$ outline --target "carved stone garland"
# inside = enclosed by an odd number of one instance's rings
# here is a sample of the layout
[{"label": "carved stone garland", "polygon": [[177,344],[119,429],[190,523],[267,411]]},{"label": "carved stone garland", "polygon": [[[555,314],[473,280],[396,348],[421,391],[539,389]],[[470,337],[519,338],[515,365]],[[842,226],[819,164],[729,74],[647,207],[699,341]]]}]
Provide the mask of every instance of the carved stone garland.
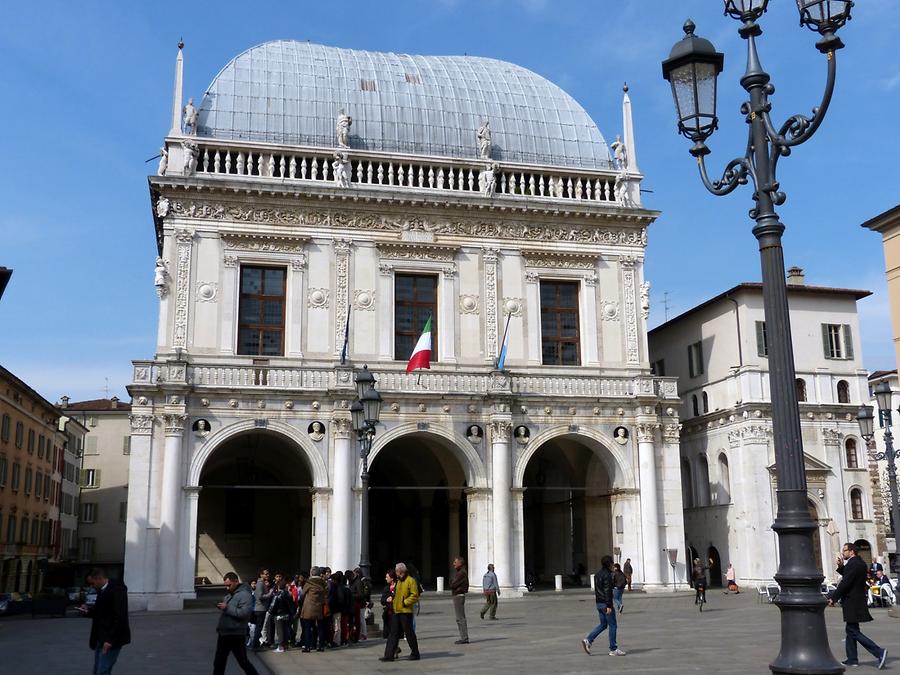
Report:
[{"label": "carved stone garland", "polygon": [[176,285],[175,306],[175,321],[173,339],[173,346],[177,348],[186,348],[190,289],[190,267],[192,251],[193,232],[188,230],[180,230],[176,233],[177,251]]},{"label": "carved stone garland", "polygon": [[639,354],[637,324],[637,314],[635,294],[635,257],[624,256],[619,260],[623,273],[624,313],[626,345],[626,355],[628,364],[639,364]]},{"label": "carved stone garland", "polygon": [[494,249],[485,249],[483,255],[485,267],[485,297],[484,306],[486,330],[486,354],[493,359],[498,354],[497,335],[498,331],[497,318],[497,306],[498,302],[497,291],[498,250]]},{"label": "carved stone garland", "polygon": [[335,316],[336,320],[335,327],[335,354],[342,348],[349,301],[349,258],[351,241],[338,239],[334,241],[336,282],[335,287]]}]

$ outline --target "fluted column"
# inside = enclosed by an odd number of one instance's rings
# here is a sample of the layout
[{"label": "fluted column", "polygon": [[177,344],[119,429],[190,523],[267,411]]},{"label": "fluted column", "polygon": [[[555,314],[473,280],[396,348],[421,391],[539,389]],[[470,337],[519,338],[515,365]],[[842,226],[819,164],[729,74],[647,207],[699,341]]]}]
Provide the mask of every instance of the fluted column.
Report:
[{"label": "fluted column", "polygon": [[448,548],[451,559],[457,556],[467,557],[466,552],[460,549],[460,533],[459,522],[460,504],[459,500],[450,500],[448,510],[449,510],[448,523]]},{"label": "fluted column", "polygon": [[493,560],[498,578],[503,586],[508,587],[512,584],[515,577],[511,564],[512,499],[511,490],[510,434],[512,422],[507,418],[493,416],[490,423],[492,466],[492,516],[494,551]]},{"label": "fluted column", "polygon": [[131,604],[138,609],[146,609],[146,594],[155,590],[155,580],[148,566],[147,553],[150,545],[147,526],[150,512],[150,498],[151,452],[153,441],[153,428],[154,418],[147,409],[139,409],[135,406],[136,412],[130,416],[131,430],[131,453],[129,459],[129,492],[128,496],[124,562],[125,570],[125,579],[130,595],[134,600]]},{"label": "fluted column", "polygon": [[659,499],[657,485],[657,474],[655,456],[655,446],[656,424],[638,424],[637,429],[638,450],[640,479],[641,523],[643,550],[643,576],[645,584],[656,585],[660,584],[665,580],[661,575],[661,563],[662,557],[659,530]]},{"label": "fluted column", "polygon": [[164,414],[165,436],[160,511],[159,556],[157,592],[162,593],[175,593],[178,589],[178,562],[179,558],[178,543],[178,532],[182,482],[181,474],[183,434],[186,415],[179,413]]},{"label": "fluted column", "polygon": [[331,557],[328,563],[333,569],[351,569],[356,566],[356,561],[351,560],[353,528],[353,487],[355,480],[354,471],[355,465],[350,420],[343,417],[334,417],[331,422],[333,449],[332,517],[330,525],[331,535]]}]

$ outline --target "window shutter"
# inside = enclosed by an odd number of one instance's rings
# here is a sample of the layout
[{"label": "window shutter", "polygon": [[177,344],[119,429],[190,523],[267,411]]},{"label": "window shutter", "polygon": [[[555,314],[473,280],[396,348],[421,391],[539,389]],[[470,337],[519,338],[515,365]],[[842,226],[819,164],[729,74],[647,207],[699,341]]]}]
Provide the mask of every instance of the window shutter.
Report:
[{"label": "window shutter", "polygon": [[99,487],[101,483],[100,484],[101,478],[101,472],[100,468],[95,470],[94,485],[95,487]]},{"label": "window shutter", "polygon": [[851,329],[850,325],[844,324],[842,327],[844,342],[845,358],[850,359],[854,358],[853,346],[852,345]]},{"label": "window shutter", "polygon": [[691,344],[688,348],[689,375],[691,377],[695,377],[695,369],[693,357],[694,355],[694,351]]},{"label": "window shutter", "polygon": [[86,487],[86,479],[87,473],[85,469],[78,469],[78,483],[79,487]]},{"label": "window shutter", "polygon": [[702,341],[697,341],[697,361],[698,359],[697,370],[698,374],[704,374],[704,363],[703,354]]},{"label": "window shutter", "polygon": [[767,356],[767,349],[765,331],[765,323],[761,321],[755,321],[756,331],[756,338],[757,342],[758,356],[765,357]]},{"label": "window shutter", "polygon": [[123,454],[130,454],[131,442],[131,436],[123,436]]},{"label": "window shutter", "polygon": [[93,455],[98,454],[98,438],[95,436],[88,436],[86,446],[86,454]]},{"label": "window shutter", "polygon": [[823,344],[823,348],[824,356],[827,360],[833,358],[830,345],[828,324],[821,324]]}]

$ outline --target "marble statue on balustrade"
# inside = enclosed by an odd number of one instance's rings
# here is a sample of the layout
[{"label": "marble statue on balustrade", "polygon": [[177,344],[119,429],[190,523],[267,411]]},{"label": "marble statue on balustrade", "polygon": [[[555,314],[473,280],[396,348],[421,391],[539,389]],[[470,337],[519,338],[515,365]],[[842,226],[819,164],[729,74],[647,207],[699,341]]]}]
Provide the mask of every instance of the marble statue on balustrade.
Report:
[{"label": "marble statue on balustrade", "polygon": [[615,141],[610,146],[614,152],[617,168],[623,171],[626,169],[627,163],[627,149],[625,144],[621,139],[619,135],[617,135]]},{"label": "marble statue on balustrade", "polygon": [[324,425],[318,421],[314,421],[309,425],[308,430],[308,434],[311,440],[315,442],[319,442],[324,438],[325,432]]},{"label": "marble statue on balustrade", "polygon": [[196,171],[199,152],[199,147],[196,143],[185,141],[182,145],[184,153],[183,175],[191,175]]},{"label": "marble statue on balustrade", "polygon": [[499,168],[498,163],[492,163],[480,171],[478,179],[479,185],[479,189],[482,195],[486,197],[493,197],[496,187],[496,174]]},{"label": "marble statue on balustrade", "polygon": [[334,161],[332,162],[333,176],[334,183],[340,188],[350,188],[350,174],[351,168],[347,153],[341,152],[334,152]]},{"label": "marble statue on balustrade", "polygon": [[474,445],[480,444],[482,439],[482,431],[480,427],[476,425],[471,425],[468,429],[467,435],[467,439]]},{"label": "marble statue on balustrade", "polygon": [[485,120],[481,127],[478,128],[477,134],[479,153],[479,157],[483,159],[490,159],[492,146],[492,133],[489,124],[489,120]]},{"label": "marble statue on balustrade", "polygon": [[193,99],[189,98],[187,105],[183,108],[183,128],[185,132],[193,135],[197,135],[198,114],[198,110],[193,104]]},{"label": "marble statue on balustrade", "polygon": [[627,176],[623,170],[616,177],[614,187],[614,192],[616,200],[621,206],[629,207],[635,205],[631,198]]},{"label": "marble statue on balustrade", "polygon": [[168,293],[168,274],[165,260],[161,257],[157,257],[155,265],[154,283],[158,297],[161,299]]},{"label": "marble statue on balustrade", "polygon": [[168,152],[165,146],[160,148],[158,170],[157,172],[159,176],[165,176],[168,166]]},{"label": "marble statue on balustrade", "polygon": [[352,124],[352,118],[342,109],[339,113],[337,120],[336,127],[337,142],[340,147],[346,148],[350,148],[349,140],[350,128]]}]

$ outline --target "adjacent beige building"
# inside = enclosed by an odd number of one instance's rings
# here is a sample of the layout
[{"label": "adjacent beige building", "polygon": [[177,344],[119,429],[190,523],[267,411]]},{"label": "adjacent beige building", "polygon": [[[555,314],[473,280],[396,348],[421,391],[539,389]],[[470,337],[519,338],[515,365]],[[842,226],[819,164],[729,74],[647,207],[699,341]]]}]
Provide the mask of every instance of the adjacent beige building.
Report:
[{"label": "adjacent beige building", "polygon": [[116,398],[71,402],[64,396],[59,404],[65,414],[85,426],[88,430],[80,460],[80,501],[77,505],[78,525],[77,558],[80,566],[87,567],[98,565],[105,567],[111,575],[121,576],[124,556],[130,450],[130,404],[121,402]]},{"label": "adjacent beige building", "polygon": [[882,234],[883,239],[886,275],[890,302],[896,362],[900,365],[900,204],[861,224],[861,226]]}]

